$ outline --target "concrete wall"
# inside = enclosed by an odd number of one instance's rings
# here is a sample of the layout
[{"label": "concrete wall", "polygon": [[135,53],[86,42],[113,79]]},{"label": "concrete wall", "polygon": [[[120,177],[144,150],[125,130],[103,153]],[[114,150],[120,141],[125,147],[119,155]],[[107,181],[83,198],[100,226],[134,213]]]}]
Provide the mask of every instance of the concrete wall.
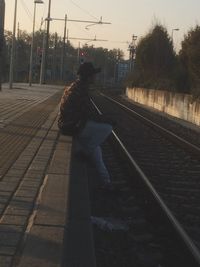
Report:
[{"label": "concrete wall", "polygon": [[170,92],[157,90],[153,90],[140,88],[126,88],[126,96],[134,101],[147,106],[152,107],[158,110],[173,116],[193,123],[200,126],[200,99],[194,101],[191,95]]}]

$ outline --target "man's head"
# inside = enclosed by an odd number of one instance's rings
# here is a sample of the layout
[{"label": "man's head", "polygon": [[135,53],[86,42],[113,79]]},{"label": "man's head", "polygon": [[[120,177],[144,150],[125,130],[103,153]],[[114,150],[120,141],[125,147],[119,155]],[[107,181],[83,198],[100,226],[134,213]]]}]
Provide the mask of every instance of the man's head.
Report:
[{"label": "man's head", "polygon": [[93,79],[95,75],[101,71],[101,69],[99,68],[95,68],[91,62],[83,62],[85,63],[81,64],[79,68],[77,73],[80,77],[80,78],[85,80],[92,79]]}]

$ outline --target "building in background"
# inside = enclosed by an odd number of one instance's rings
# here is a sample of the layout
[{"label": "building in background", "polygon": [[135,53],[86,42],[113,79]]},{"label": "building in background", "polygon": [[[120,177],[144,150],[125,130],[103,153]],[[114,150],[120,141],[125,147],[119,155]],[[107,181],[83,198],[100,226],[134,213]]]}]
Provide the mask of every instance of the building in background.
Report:
[{"label": "building in background", "polygon": [[129,72],[130,66],[129,68],[130,63],[129,65],[129,60],[126,60],[118,62],[117,75],[117,82],[123,82]]}]

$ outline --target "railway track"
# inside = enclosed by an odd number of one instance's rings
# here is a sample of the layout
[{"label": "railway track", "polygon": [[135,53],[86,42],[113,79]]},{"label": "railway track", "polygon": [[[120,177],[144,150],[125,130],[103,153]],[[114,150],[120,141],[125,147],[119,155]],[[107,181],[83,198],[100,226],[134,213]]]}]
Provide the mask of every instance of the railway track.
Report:
[{"label": "railway track", "polygon": [[[198,154],[198,145],[195,140],[192,144],[187,140],[181,145],[182,137],[172,141],[172,137],[176,134],[170,134],[170,139],[168,139],[169,123],[167,125],[167,130],[162,130],[160,125],[158,128],[155,123],[155,117],[153,123],[136,114],[126,110],[120,106],[101,96],[96,96],[95,102],[99,108],[112,117],[112,119],[117,120],[116,132],[123,144],[123,149],[119,147],[116,136],[111,139],[114,144],[112,152],[104,152],[107,160],[107,164],[114,180],[119,179],[120,181],[126,178],[117,195],[103,200],[103,206],[110,210],[102,213],[110,213],[124,220],[124,209],[130,218],[125,218],[129,222],[130,230],[126,235],[117,240],[124,240],[119,244],[118,251],[122,243],[126,249],[116,263],[112,266],[150,266],[200,266],[200,256],[199,252],[200,244],[200,232],[198,229],[200,219],[199,200],[199,196],[200,188],[199,184],[200,164]],[[101,214],[102,203],[98,203],[97,198],[93,197],[93,213]],[[110,266],[104,262],[108,261],[108,254],[102,252],[102,248],[98,245],[97,250],[99,254],[99,263],[103,259],[102,255],[107,255],[103,264],[98,266]],[[115,256],[112,255],[114,262],[120,253],[115,253]],[[137,219],[144,224],[139,224],[133,222]],[[101,238],[97,230],[96,239]],[[112,204],[115,197],[116,203]],[[126,259],[126,264],[121,261]],[[124,149],[128,146],[128,152]],[[131,259],[132,264],[127,263]],[[165,124],[163,118],[161,123]],[[160,131],[165,132],[164,136]],[[175,145],[178,139],[178,146]],[[192,139],[191,131],[189,135]],[[105,241],[97,241],[101,243]]]}]

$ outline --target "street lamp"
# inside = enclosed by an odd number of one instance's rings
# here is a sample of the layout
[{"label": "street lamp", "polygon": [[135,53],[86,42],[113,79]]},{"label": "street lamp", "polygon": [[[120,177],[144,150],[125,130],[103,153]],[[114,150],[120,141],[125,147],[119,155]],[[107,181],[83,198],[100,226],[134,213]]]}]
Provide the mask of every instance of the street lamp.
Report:
[{"label": "street lamp", "polygon": [[34,9],[33,24],[32,38],[31,47],[30,59],[29,74],[29,86],[33,85],[32,84],[32,78],[33,62],[33,55],[34,39],[35,24],[36,8],[36,4],[41,4],[45,3],[41,0],[34,0]]},{"label": "street lamp", "polygon": [[48,7],[48,15],[46,19],[47,23],[46,28],[46,39],[44,40],[45,42],[44,44],[45,46],[43,50],[43,60],[42,58],[43,62],[42,67],[41,66],[42,74],[40,80],[41,81],[43,82],[41,83],[45,83],[46,81],[46,71],[48,55],[49,43],[49,35],[50,25],[50,21],[52,20],[50,15],[51,9],[51,0],[49,0]]},{"label": "street lamp", "polygon": [[66,30],[67,24],[67,15],[65,15],[65,20],[64,29],[63,44],[62,54],[61,61],[61,79],[62,81],[64,77],[63,73],[64,75],[64,71],[65,55],[66,46],[65,48],[66,37],[67,29]]},{"label": "street lamp", "polygon": [[179,31],[179,28],[176,28],[172,29],[171,40],[172,38],[172,45],[173,43],[173,32],[175,31]]},{"label": "street lamp", "polygon": [[15,41],[16,25],[17,9],[17,0],[15,0],[14,16],[13,28],[12,41],[11,57],[10,58],[10,66],[9,81],[9,89],[12,89],[13,79],[13,73],[14,57]]}]

